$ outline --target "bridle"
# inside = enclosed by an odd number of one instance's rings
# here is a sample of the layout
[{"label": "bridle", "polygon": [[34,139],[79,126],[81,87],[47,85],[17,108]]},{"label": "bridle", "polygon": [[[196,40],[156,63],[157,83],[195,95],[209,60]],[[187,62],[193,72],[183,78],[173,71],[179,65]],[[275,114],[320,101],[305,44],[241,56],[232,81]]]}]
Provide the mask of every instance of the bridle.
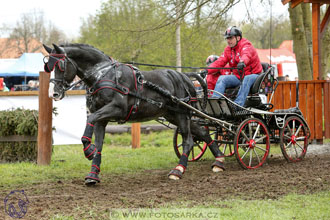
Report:
[{"label": "bridle", "polygon": [[69,84],[65,79],[65,75],[67,67],[67,63],[69,62],[74,67],[76,72],[81,71],[81,70],[74,61],[65,54],[54,54],[52,53],[48,55],[50,56],[45,56],[44,59],[44,70],[49,73],[53,71],[56,67],[57,66],[59,71],[63,73],[60,78],[54,78],[50,79],[50,83],[52,83],[56,86],[59,87],[59,85],[61,85],[60,92],[64,92],[70,89],[84,80],[82,79],[72,84]]}]

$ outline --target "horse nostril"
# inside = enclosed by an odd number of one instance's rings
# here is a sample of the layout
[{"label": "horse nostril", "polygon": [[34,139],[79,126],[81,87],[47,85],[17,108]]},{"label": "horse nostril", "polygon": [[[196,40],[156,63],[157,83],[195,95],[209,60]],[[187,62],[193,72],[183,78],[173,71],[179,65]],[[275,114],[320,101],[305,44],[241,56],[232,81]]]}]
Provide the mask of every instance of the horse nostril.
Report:
[{"label": "horse nostril", "polygon": [[59,98],[60,96],[60,94],[55,92],[53,94],[54,99],[55,98]]}]

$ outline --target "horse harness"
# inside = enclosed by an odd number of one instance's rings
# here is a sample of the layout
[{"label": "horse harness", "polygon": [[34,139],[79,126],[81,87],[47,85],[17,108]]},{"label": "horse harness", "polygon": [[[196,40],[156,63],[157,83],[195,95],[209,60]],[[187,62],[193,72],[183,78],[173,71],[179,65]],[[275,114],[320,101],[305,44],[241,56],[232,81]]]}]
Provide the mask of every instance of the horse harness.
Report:
[{"label": "horse harness", "polygon": [[[168,105],[164,107],[164,103],[156,101],[152,99],[142,96],[141,94],[144,85],[166,97],[171,99],[175,103],[179,100],[184,102],[189,103],[193,101],[197,101],[197,99],[192,97],[191,96],[188,89],[185,84],[183,84],[186,91],[189,95],[188,97],[180,99],[171,95],[169,91],[149,81],[144,80],[144,76],[137,67],[127,64],[123,64],[116,62],[112,62],[109,66],[109,62],[104,63],[106,64],[99,65],[91,70],[86,74],[96,77],[95,83],[87,89],[87,103],[91,103],[95,94],[103,89],[111,89],[124,95],[129,95],[135,97],[134,103],[125,119],[122,123],[124,123],[129,120],[129,118],[137,112],[141,100],[145,101],[160,108],[166,107],[173,111],[184,113],[188,112]],[[132,71],[134,82],[135,91],[132,91],[127,87],[119,83],[119,79],[123,73],[117,68],[121,65],[125,65],[130,67]],[[115,73],[115,80],[103,79],[105,75],[111,71]]]}]

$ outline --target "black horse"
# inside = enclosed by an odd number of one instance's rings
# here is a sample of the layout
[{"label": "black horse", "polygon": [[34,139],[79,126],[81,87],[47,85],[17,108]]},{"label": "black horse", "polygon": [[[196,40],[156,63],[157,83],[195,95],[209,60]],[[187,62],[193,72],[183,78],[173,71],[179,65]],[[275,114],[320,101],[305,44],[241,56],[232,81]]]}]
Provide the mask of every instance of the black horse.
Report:
[{"label": "black horse", "polygon": [[[184,74],[171,70],[140,71],[136,68],[132,66],[119,63],[92,46],[81,44],[70,44],[57,46],[53,43],[54,49],[44,45],[44,47],[49,54],[48,58],[45,62],[45,71],[50,72],[55,69],[55,78],[50,80],[50,90],[53,89],[53,95],[50,97],[56,100],[62,99],[66,91],[72,87],[72,82],[76,75],[84,82],[87,87],[87,106],[91,113],[87,120],[87,124],[82,139],[84,153],[87,159],[92,160],[91,172],[85,178],[85,184],[90,185],[100,181],[99,177],[101,160],[101,154],[106,125],[110,121],[122,123],[128,121],[139,122],[163,117],[169,122],[177,126],[180,130],[183,142],[183,152],[178,165],[169,172],[169,179],[180,179],[187,166],[188,157],[193,145],[193,140],[192,135],[199,140],[207,142],[216,160],[212,165],[213,171],[216,172],[224,170],[223,162],[224,157],[220,150],[212,140],[207,130],[199,126],[191,121],[191,110],[179,104],[178,100],[193,104],[196,100],[196,91],[190,79]],[[95,145],[90,142],[94,132],[95,138]]]}]

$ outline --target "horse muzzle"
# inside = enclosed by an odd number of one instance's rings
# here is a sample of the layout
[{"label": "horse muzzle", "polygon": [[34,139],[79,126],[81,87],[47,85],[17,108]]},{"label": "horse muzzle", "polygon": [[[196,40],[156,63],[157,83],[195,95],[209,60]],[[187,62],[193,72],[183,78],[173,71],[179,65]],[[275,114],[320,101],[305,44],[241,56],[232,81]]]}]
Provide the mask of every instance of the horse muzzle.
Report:
[{"label": "horse muzzle", "polygon": [[59,89],[57,85],[55,83],[51,82],[49,84],[49,98],[51,98],[55,100],[56,101],[58,101],[64,98],[64,91],[63,89]]}]

